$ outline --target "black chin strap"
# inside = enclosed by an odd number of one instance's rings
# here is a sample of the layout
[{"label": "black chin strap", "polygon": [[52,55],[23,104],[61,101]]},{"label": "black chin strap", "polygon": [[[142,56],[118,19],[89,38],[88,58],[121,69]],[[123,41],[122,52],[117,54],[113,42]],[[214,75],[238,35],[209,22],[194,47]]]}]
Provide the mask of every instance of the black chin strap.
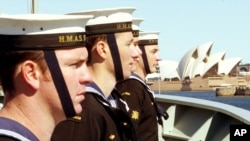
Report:
[{"label": "black chin strap", "polygon": [[65,114],[67,118],[75,116],[76,114],[68,89],[63,77],[61,70],[59,66],[58,59],[57,61],[56,55],[54,50],[46,50],[45,52],[44,50],[45,59],[49,68],[51,75],[55,85],[57,91],[59,95],[60,100],[64,110]]},{"label": "black chin strap", "polygon": [[115,38],[114,34],[112,33],[108,34],[107,35],[107,41],[110,47],[110,49],[114,65],[115,74],[116,78],[117,81],[124,80],[122,67],[121,62],[120,56],[117,44]]},{"label": "black chin strap", "polygon": [[144,66],[146,73],[147,74],[151,73],[150,70],[148,61],[145,49],[144,45],[139,45],[140,48],[142,52],[142,57],[144,65]]}]

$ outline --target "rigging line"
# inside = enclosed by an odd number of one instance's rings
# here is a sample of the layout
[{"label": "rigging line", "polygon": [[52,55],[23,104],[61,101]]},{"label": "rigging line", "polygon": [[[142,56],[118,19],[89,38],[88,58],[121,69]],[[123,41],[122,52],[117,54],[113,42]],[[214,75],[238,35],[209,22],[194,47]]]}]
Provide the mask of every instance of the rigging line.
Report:
[{"label": "rigging line", "polygon": [[30,13],[30,1],[32,0],[27,0],[27,13]]}]

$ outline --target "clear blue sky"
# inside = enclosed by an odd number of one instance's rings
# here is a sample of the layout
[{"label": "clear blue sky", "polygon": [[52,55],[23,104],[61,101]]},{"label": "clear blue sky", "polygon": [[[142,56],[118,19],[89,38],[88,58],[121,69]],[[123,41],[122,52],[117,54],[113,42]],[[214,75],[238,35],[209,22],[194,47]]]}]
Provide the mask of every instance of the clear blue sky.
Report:
[{"label": "clear blue sky", "polygon": [[[49,13],[62,14],[76,11],[80,11],[93,9],[117,7],[135,7],[137,10],[133,13],[134,17],[142,18],[146,19],[141,24],[141,29],[145,31],[160,31],[159,43],[160,49],[160,55],[162,59],[177,61],[179,61],[187,51],[196,46],[204,44],[210,41],[215,42],[211,51],[211,54],[222,51],[226,51],[226,55],[225,58],[239,57],[243,58],[242,63],[250,63],[250,0],[208,0],[204,1],[200,0],[157,0],[153,1],[141,0],[38,0],[38,13]],[[30,13],[30,0],[0,0],[0,13],[12,14],[25,13]]]}]

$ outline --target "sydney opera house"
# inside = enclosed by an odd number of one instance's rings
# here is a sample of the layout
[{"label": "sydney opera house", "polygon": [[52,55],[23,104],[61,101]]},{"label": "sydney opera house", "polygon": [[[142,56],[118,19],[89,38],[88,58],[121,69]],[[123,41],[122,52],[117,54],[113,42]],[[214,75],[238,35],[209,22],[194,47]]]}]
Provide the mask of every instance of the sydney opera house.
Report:
[{"label": "sydney opera house", "polygon": [[151,74],[147,76],[147,80],[153,83],[153,88],[155,88],[158,82],[154,81],[160,79],[160,84],[162,89],[173,90],[211,90],[215,88],[213,87],[218,87],[223,84],[241,85],[245,86],[248,85],[248,81],[243,77],[239,76],[239,65],[242,59],[242,58],[238,57],[225,59],[226,53],[225,51],[210,54],[213,46],[213,42],[209,42],[202,45],[197,46],[191,49],[181,58],[180,62],[178,62],[167,60],[163,60],[159,61],[159,65],[160,69],[159,73]]}]

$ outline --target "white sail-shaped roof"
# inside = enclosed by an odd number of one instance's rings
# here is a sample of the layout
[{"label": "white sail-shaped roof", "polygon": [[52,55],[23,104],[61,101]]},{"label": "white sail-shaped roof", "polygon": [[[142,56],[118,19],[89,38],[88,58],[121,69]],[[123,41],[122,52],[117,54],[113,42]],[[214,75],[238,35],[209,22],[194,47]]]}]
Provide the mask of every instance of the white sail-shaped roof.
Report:
[{"label": "white sail-shaped roof", "polygon": [[197,59],[192,57],[188,63],[187,67],[185,72],[183,72],[183,76],[182,79],[189,78],[193,77],[192,76],[193,68],[195,67],[193,67],[195,62]]},{"label": "white sail-shaped roof", "polygon": [[[207,43],[193,48],[188,51],[181,59],[179,63],[178,65],[178,63],[174,61],[166,60],[159,61],[160,68],[160,76],[163,81],[166,78],[170,79],[173,78],[178,78],[179,80],[183,80],[186,78],[193,78],[199,76],[203,76],[207,74],[211,69],[211,68],[215,67],[217,68],[214,73],[216,73],[220,75],[228,75],[232,70],[242,59],[243,58],[232,58],[225,60],[225,56],[226,52],[224,51],[219,52],[211,55],[210,54],[213,44],[213,42],[209,42]],[[153,74],[152,77],[157,77],[158,74]],[[151,77],[150,74],[149,77]]]},{"label": "white sail-shaped roof", "polygon": [[213,42],[209,42],[207,43],[206,43],[200,46],[198,46],[198,54],[199,58],[205,56],[210,56],[211,49],[213,45]]},{"label": "white sail-shaped roof", "polygon": [[219,62],[218,73],[219,74],[221,74],[228,75],[232,70],[242,59],[243,58],[232,58],[224,60],[223,60]]},{"label": "white sail-shaped roof", "polygon": [[151,73],[152,74],[148,74],[146,77],[146,80],[154,79],[159,80],[157,79],[161,76],[157,73]]},{"label": "white sail-shaped roof", "polygon": [[203,71],[205,64],[203,60],[206,58],[199,58],[197,59],[196,59],[193,66],[193,70],[191,75],[190,78],[194,78],[195,76],[200,75],[204,72]]},{"label": "white sail-shaped roof", "polygon": [[223,52],[220,52],[213,54],[212,55],[208,57],[208,61],[205,65],[203,69],[203,71],[200,76],[204,76],[213,66],[218,65],[219,61],[223,60],[225,55],[225,51],[221,51]]},{"label": "white sail-shaped roof", "polygon": [[194,61],[197,56],[198,52],[197,47],[195,47],[190,50],[184,55],[179,63],[178,68],[178,70],[177,70],[181,79],[185,79],[184,78],[189,76],[189,72],[192,70],[192,66]]},{"label": "white sail-shaped roof", "polygon": [[207,63],[208,58],[210,54],[211,49],[213,44],[213,42],[209,42],[207,43],[202,45],[197,48],[198,50],[198,57],[193,64],[192,72],[191,73],[189,77],[192,78],[193,78],[198,75],[200,76],[203,73],[205,64]]},{"label": "white sail-shaped roof", "polygon": [[158,62],[160,67],[160,73],[161,79],[165,80],[163,79],[167,78],[170,79],[174,78],[178,78],[180,81],[180,78],[178,72],[177,73],[178,62],[174,61],[167,60],[163,60]]}]

